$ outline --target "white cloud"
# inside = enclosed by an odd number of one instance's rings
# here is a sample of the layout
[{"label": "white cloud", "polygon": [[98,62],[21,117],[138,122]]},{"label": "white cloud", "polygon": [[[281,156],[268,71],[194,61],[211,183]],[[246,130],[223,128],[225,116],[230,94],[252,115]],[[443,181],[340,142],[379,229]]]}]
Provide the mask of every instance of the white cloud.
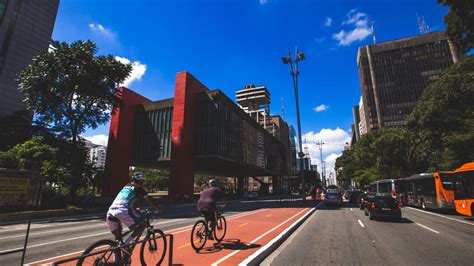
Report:
[{"label": "white cloud", "polygon": [[330,106],[323,104],[320,105],[312,109],[317,112],[319,112],[324,111],[330,108],[328,107]]},{"label": "white cloud", "polygon": [[316,38],[315,37],[314,42],[318,43],[322,43],[326,38],[327,37],[323,37],[319,38]]},{"label": "white cloud", "polygon": [[103,134],[98,134],[100,135],[96,135],[88,137],[83,137],[86,139],[90,141],[95,144],[105,146],[107,146],[108,142],[108,136]]},{"label": "white cloud", "polygon": [[327,16],[324,22],[324,24],[326,27],[330,27],[332,24],[332,18],[328,17]]},{"label": "white cloud", "polygon": [[96,33],[107,39],[110,39],[115,40],[116,38],[116,34],[109,29],[100,24],[98,24],[92,23],[88,25],[90,30],[95,33]]},{"label": "white cloud", "polygon": [[339,128],[334,129],[323,129],[319,132],[315,132],[311,131],[304,134],[303,137],[303,146],[304,150],[308,152],[311,159],[311,163],[317,165],[319,173],[321,170],[321,165],[319,145],[315,144],[321,140],[324,144],[322,146],[322,151],[323,159],[326,165],[326,178],[329,178],[330,173],[334,173],[335,162],[338,157],[341,156],[345,143],[350,141],[350,135],[345,131]]},{"label": "white cloud", "polygon": [[141,80],[142,77],[145,73],[147,69],[147,65],[142,63],[138,61],[131,62],[129,59],[122,57],[116,56],[115,59],[120,62],[126,64],[131,64],[132,66],[132,70],[129,76],[124,82],[122,85],[126,87],[130,86],[133,81],[137,80]]},{"label": "white cloud", "polygon": [[268,3],[268,0],[259,0],[260,5],[263,5]]},{"label": "white cloud", "polygon": [[338,41],[339,46],[347,46],[351,45],[354,41],[361,41],[368,37],[371,33],[371,29],[369,27],[368,23],[369,19],[367,14],[360,12],[355,9],[349,11],[346,17],[346,19],[343,23],[343,25],[348,25],[353,29],[347,30],[342,30],[337,33],[333,34],[333,39]]}]

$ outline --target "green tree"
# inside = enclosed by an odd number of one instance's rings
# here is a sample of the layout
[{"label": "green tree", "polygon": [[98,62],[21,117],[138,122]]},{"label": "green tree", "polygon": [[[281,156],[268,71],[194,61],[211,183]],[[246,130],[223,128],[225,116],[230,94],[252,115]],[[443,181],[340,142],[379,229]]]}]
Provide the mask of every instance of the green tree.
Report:
[{"label": "green tree", "polygon": [[149,192],[164,191],[168,190],[169,180],[169,175],[168,171],[163,170],[159,169],[152,169],[146,168],[136,167],[131,171],[130,172],[130,179],[134,173],[138,172],[142,172],[146,175],[146,180],[144,184],[145,189]]},{"label": "green tree", "polygon": [[370,183],[374,181],[379,180],[380,175],[378,170],[375,168],[368,168],[366,169],[362,169],[355,171],[354,175],[353,180],[358,183],[360,187],[363,187],[370,184]]},{"label": "green tree", "polygon": [[106,123],[111,116],[107,111],[111,109],[115,99],[114,94],[118,85],[127,78],[131,70],[131,64],[123,64],[114,59],[111,55],[105,56],[96,56],[97,50],[96,45],[91,41],[77,41],[71,44],[54,41],[52,44],[53,48],[48,51],[42,51],[34,58],[32,63],[19,75],[19,90],[25,95],[28,108],[35,113],[35,120],[60,136],[75,143],[79,141],[79,135],[84,132],[86,128],[95,128],[99,125]]},{"label": "green tree", "polygon": [[422,149],[424,154],[429,160],[429,171],[453,169],[467,162],[474,160],[474,106],[473,102],[474,96],[474,57],[468,56],[457,64],[453,65],[438,81],[430,85],[423,93],[417,105],[407,120],[409,127],[422,143]]},{"label": "green tree", "polygon": [[109,113],[115,101],[115,94],[117,86],[127,78],[131,70],[131,64],[123,64],[114,59],[111,55],[105,56],[97,56],[97,46],[91,41],[77,41],[71,44],[54,41],[50,50],[40,52],[29,66],[19,74],[19,89],[26,97],[25,101],[29,110],[34,112],[34,122],[47,129],[61,139],[71,143],[60,142],[66,154],[62,163],[71,168],[70,176],[66,175],[64,181],[69,187],[69,194],[70,200],[74,201],[78,189],[88,182],[92,169],[87,160],[87,151],[82,144],[82,140],[79,136],[88,128],[95,128],[99,125],[107,122],[111,118]]},{"label": "green tree", "polygon": [[450,8],[448,14],[444,17],[444,21],[447,25],[447,33],[451,40],[453,40],[461,51],[465,53],[474,48],[474,1],[466,0],[438,0],[438,3]]}]

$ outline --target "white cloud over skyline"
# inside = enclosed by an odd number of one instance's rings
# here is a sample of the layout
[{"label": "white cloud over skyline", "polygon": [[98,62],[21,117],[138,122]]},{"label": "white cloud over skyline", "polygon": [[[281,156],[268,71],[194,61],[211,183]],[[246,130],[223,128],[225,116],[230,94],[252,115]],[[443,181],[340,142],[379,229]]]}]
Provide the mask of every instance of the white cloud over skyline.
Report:
[{"label": "white cloud over skyline", "polygon": [[108,142],[108,135],[103,134],[100,134],[91,136],[87,137],[83,137],[86,139],[90,141],[95,144],[105,146],[107,146]]},{"label": "white cloud over skyline", "polygon": [[329,173],[334,173],[335,160],[341,155],[343,150],[346,143],[350,141],[350,137],[349,133],[338,127],[335,129],[322,129],[318,132],[311,131],[307,132],[302,136],[303,142],[303,148],[305,152],[308,152],[311,159],[312,164],[316,164],[318,167],[318,171],[321,171],[321,167],[320,152],[317,142],[321,141],[325,144],[322,145],[322,151],[323,159],[326,163],[326,173],[329,178]]},{"label": "white cloud over skyline", "polygon": [[351,45],[354,41],[361,41],[371,35],[371,30],[368,24],[369,20],[368,15],[362,12],[358,12],[357,9],[351,9],[346,16],[346,18],[342,24],[347,25],[352,29],[348,30],[342,30],[337,33],[333,33],[333,39],[337,40],[339,46],[347,46]]},{"label": "white cloud over skyline", "polygon": [[328,107],[330,106],[323,104],[322,104],[318,106],[313,108],[314,111],[319,112],[324,111],[330,108]]},{"label": "white cloud over skyline", "polygon": [[137,80],[141,80],[147,69],[147,65],[142,63],[138,61],[131,62],[130,60],[124,57],[122,57],[116,56],[115,59],[120,62],[126,64],[131,64],[132,66],[132,70],[130,74],[127,78],[122,85],[126,87],[130,86],[133,82]]}]

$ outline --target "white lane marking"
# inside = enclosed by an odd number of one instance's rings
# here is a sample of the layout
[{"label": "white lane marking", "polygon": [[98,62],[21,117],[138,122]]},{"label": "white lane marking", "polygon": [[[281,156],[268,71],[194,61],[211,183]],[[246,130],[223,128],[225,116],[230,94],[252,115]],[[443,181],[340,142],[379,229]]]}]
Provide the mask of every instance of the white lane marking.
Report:
[{"label": "white lane marking", "polygon": [[353,212],[353,210],[354,209],[350,208],[350,211]]},{"label": "white lane marking", "polygon": [[[107,232],[84,236],[73,238],[56,241],[29,246],[27,247],[29,248],[46,245],[50,244],[54,244],[60,242],[77,239],[106,234],[107,234],[111,233],[107,231]],[[227,220],[232,220],[241,217],[249,215],[262,211],[266,210],[268,209],[261,209],[257,210],[241,213],[235,215],[229,216]],[[192,224],[191,226],[188,226],[175,229],[166,232],[164,233],[169,233],[173,232],[175,234],[188,231],[188,230],[192,228]],[[75,252],[65,255],[55,256],[57,257],[43,259],[35,262],[29,263],[32,264],[36,264],[45,261],[65,256],[72,254],[78,253],[79,252]],[[177,221],[178,220],[187,220],[185,219],[175,219],[175,220],[163,222],[155,224],[153,225],[159,225],[169,223],[173,223]],[[0,252],[4,252],[14,250],[19,248],[15,248],[15,249],[6,250],[0,251]],[[183,230],[182,231],[175,232],[176,230]],[[184,230],[183,231],[184,228],[188,228]]]},{"label": "white lane marking", "polygon": [[359,218],[358,222],[363,229],[365,226]]},{"label": "white lane marking", "polygon": [[[77,224],[82,224],[86,223],[99,222],[103,223],[103,220],[98,221],[97,217],[93,217],[93,220],[87,221],[73,221],[69,223],[63,223],[54,221],[50,224],[36,224],[40,222],[46,222],[44,221],[32,221],[31,225],[30,230],[35,229],[39,229],[47,227],[52,227],[71,226]],[[25,224],[10,225],[8,226],[0,227],[0,232],[4,232],[2,231],[9,232],[18,231],[20,230],[25,231],[27,227],[27,223]]]},{"label": "white lane marking", "polygon": [[469,222],[457,219],[442,215],[435,213],[430,212],[406,206],[405,208],[411,209],[417,211],[429,214],[436,216],[442,217],[447,219],[455,221],[466,224],[474,226],[474,223]]},{"label": "white lane marking", "polygon": [[[34,233],[29,234],[30,238],[32,236],[53,233],[67,231],[71,231],[88,228],[99,227],[103,227],[107,226],[103,223],[98,224],[94,225],[80,227],[76,227],[49,231],[44,232]],[[18,235],[6,237],[3,237],[2,240],[14,238],[24,238],[25,236],[25,234],[21,234],[23,235]]]},{"label": "white lane marking", "polygon": [[439,232],[430,228],[419,223],[416,223],[417,225],[433,232],[439,234]]},{"label": "white lane marking", "polygon": [[239,262],[239,266],[243,266],[247,265],[254,259],[269,248],[276,242],[286,235],[285,234],[294,227],[300,222],[308,216],[312,214],[314,210],[320,207],[323,203],[324,202],[320,202],[317,206],[313,208],[288,227],[276,237],[269,241],[266,245],[262,247],[246,259],[240,263]]},{"label": "white lane marking", "polygon": [[[286,220],[278,225],[274,227],[258,237],[248,243],[251,244],[252,244],[256,242],[267,235],[283,225],[292,219],[308,209],[309,208],[306,208]],[[241,251],[242,250],[235,250],[235,251],[220,259],[212,264],[211,265],[211,266],[215,266],[233,256],[237,253]]]}]

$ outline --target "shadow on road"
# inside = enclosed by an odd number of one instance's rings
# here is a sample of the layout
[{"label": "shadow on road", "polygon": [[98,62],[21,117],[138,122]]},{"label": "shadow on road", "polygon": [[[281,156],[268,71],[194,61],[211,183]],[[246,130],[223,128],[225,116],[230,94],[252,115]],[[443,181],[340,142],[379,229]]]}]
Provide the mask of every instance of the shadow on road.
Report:
[{"label": "shadow on road", "polygon": [[212,247],[207,247],[198,252],[200,254],[205,254],[214,253],[218,252],[222,250],[244,250],[257,248],[261,246],[262,245],[242,242],[241,241],[240,239],[225,239],[219,243],[214,243]]},{"label": "shadow on road", "polygon": [[402,217],[401,221],[395,220],[397,219],[385,218],[378,218],[374,219],[378,222],[389,223],[397,223],[408,224],[415,223],[409,219]]}]

